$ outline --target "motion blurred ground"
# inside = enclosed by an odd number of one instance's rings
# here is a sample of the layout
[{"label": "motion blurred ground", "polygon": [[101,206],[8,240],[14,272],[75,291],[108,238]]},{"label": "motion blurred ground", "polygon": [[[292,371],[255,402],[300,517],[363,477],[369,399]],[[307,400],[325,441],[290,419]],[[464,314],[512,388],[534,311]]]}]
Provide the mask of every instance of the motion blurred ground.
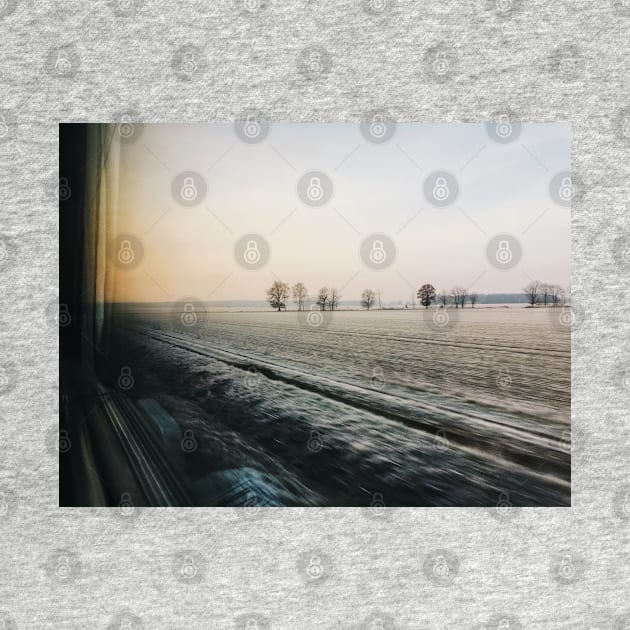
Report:
[{"label": "motion blurred ground", "polygon": [[155,397],[197,442],[195,454],[199,473],[245,465],[267,473],[281,487],[288,505],[361,506],[494,505],[570,505],[570,399],[571,383],[570,330],[559,325],[548,309],[506,308],[466,308],[444,329],[428,324],[423,311],[337,311],[318,329],[293,312],[199,313],[193,326],[185,326],[176,312],[165,307],[119,310],[120,348],[115,369],[128,364],[134,376],[133,397]]}]

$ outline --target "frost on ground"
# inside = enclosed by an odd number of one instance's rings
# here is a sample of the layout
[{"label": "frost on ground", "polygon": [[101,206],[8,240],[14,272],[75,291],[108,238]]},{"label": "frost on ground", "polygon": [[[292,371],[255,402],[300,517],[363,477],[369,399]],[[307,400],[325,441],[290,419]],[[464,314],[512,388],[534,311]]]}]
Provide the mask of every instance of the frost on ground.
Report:
[{"label": "frost on ground", "polygon": [[164,307],[125,313],[120,362],[131,364],[138,383],[132,395],[157,399],[185,430],[192,431],[198,443],[195,462],[196,475],[244,465],[264,472],[282,489],[284,502],[291,505],[366,506],[377,500],[389,506],[472,505],[493,506],[507,500],[514,505],[570,505],[570,333],[555,326],[545,309],[516,308],[463,310],[455,326],[439,333],[424,324],[420,311],[335,311],[328,326],[320,329],[310,327],[294,313],[204,313],[193,326],[186,326]]}]

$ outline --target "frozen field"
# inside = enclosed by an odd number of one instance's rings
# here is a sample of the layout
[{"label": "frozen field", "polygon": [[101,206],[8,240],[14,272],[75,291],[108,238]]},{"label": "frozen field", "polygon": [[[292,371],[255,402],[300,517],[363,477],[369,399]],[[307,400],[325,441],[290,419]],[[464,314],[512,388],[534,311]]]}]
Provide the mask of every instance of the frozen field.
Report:
[{"label": "frozen field", "polygon": [[126,343],[138,376],[138,395],[154,396],[199,442],[199,449],[210,469],[250,466],[266,473],[283,488],[285,502],[296,505],[504,505],[570,505],[570,331],[552,322],[551,309],[512,308],[465,308],[443,329],[426,321],[422,310],[390,311],[339,311],[329,314],[318,328],[296,312],[200,313],[194,325],[187,326],[167,308],[149,310],[124,317],[132,332]]}]

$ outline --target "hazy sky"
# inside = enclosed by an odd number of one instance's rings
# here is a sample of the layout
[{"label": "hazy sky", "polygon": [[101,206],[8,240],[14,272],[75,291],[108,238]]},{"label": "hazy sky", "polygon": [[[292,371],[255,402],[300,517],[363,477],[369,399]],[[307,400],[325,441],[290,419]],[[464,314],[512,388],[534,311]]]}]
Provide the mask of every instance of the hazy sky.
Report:
[{"label": "hazy sky", "polygon": [[[526,124],[516,142],[501,145],[490,139],[483,124],[398,124],[393,138],[381,146],[364,140],[357,124],[273,124],[265,141],[251,145],[237,138],[232,124],[145,125],[139,140],[121,146],[117,233],[133,233],[144,245],[143,261],[134,269],[117,271],[115,300],[139,301],[178,300],[187,295],[202,300],[264,299],[266,289],[276,277],[290,284],[303,281],[312,295],[322,285],[338,287],[344,299],[358,299],[364,288],[382,289],[384,301],[409,300],[413,288],[430,281],[438,290],[458,284],[482,292],[519,292],[531,278],[568,286],[570,279],[570,210],[554,204],[549,194],[549,182],[556,172],[570,169],[570,128],[563,124]],[[451,171],[459,180],[460,196],[452,207],[434,208],[425,200],[422,186],[426,175],[437,170]],[[363,237],[383,232],[395,242],[397,253],[395,265],[386,270],[370,270],[362,263],[358,250]],[[309,170],[324,170],[335,183],[332,201],[319,208],[304,206],[295,189],[299,178]],[[497,270],[487,263],[486,244],[495,234],[506,232],[519,238],[523,252],[521,263],[513,270]],[[265,236],[271,247],[270,263],[256,272],[237,265],[233,251],[236,242],[245,232]],[[203,173],[209,187],[205,201],[196,207],[182,207],[171,196],[171,181],[185,169]]]}]

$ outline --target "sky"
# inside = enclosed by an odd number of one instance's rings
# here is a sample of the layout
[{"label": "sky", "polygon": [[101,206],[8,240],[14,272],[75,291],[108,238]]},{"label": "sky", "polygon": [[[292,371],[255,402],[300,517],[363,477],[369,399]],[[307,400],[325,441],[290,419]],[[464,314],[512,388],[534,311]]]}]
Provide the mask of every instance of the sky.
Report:
[{"label": "sky", "polygon": [[[430,282],[438,291],[459,285],[480,293],[518,293],[532,278],[568,287],[570,280],[570,210],[552,202],[548,185],[555,173],[570,169],[570,127],[566,124],[524,124],[520,137],[510,144],[498,144],[489,137],[484,124],[452,123],[433,124],[397,123],[393,137],[382,145],[366,141],[356,123],[273,123],[266,139],[253,145],[240,140],[231,123],[145,125],[137,141],[120,144],[118,195],[112,209],[116,234],[132,234],[144,245],[142,262],[131,269],[115,268],[114,301],[175,301],[191,296],[198,300],[264,299],[266,289],[277,278],[291,285],[301,280],[313,295],[321,286],[338,287],[344,300],[357,300],[364,288],[381,289],[384,302],[408,301],[420,285]],[[424,179],[437,169],[452,172],[459,182],[459,197],[453,205],[439,208],[428,203],[423,192]],[[306,206],[298,196],[297,181],[311,169],[327,172],[335,186],[331,201],[320,207]],[[522,246],[521,262],[511,270],[496,269],[487,262],[486,245],[498,232],[514,235]],[[360,258],[361,241],[372,234],[389,235],[396,248],[395,262],[385,270],[370,269]],[[203,174],[208,190],[203,203],[187,208],[174,200],[170,186],[179,173],[190,170]],[[253,272],[236,262],[234,244],[247,233],[263,236],[271,246],[269,262]]]}]

